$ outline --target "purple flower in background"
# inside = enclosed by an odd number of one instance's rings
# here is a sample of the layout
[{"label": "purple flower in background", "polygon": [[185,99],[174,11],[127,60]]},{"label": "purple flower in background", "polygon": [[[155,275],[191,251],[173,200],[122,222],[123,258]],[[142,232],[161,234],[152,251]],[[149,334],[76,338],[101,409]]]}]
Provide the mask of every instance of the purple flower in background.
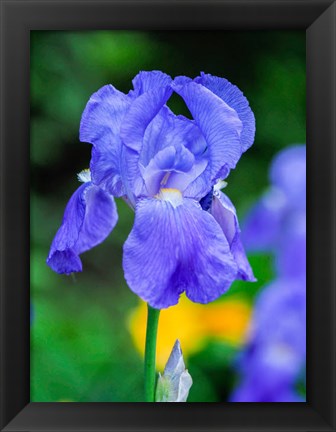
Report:
[{"label": "purple flower in background", "polygon": [[[81,180],[88,180],[72,195],[65,212],[63,222],[53,241],[47,262],[55,272],[68,274],[82,269],[79,254],[103,241],[115,226],[117,219],[114,197],[122,197],[135,211],[134,227],[124,245],[123,266],[126,280],[130,288],[153,307],[160,309],[176,304],[183,290],[192,301],[206,303],[215,299],[225,292],[236,278],[255,280],[240,240],[240,232],[235,209],[227,197],[218,190],[218,185],[236,165],[241,155],[253,144],[255,129],[254,116],[246,99],[238,88],[224,79],[205,74],[193,80],[183,76],[173,79],[159,71],[139,73],[133,80],[133,89],[126,95],[108,84],[92,95],[83,113],[80,128],[80,140],[93,144],[89,175],[80,174]],[[193,118],[173,114],[166,104],[173,91],[183,98]],[[211,205],[205,208],[200,204],[208,195]]]},{"label": "purple flower in background", "polygon": [[232,402],[306,402],[291,386],[284,385],[280,385],[275,387],[273,382],[269,380],[270,386],[266,386],[262,385],[266,383],[266,376],[262,382],[259,375],[259,377],[255,375],[252,379],[249,379],[240,387],[234,392],[230,400]]},{"label": "purple flower in background", "polygon": [[242,402],[299,402],[304,400],[295,392],[295,384],[305,367],[306,355],[306,150],[304,145],[289,147],[278,154],[272,162],[270,173],[272,185],[270,189],[253,208],[247,217],[243,234],[248,248],[252,251],[273,252],[277,274],[277,279],[269,286],[264,288],[257,297],[247,345],[241,354],[238,364],[242,377],[240,383],[231,396],[231,401]]},{"label": "purple flower in background", "polygon": [[295,145],[282,150],[274,159],[271,165],[270,172],[271,187],[254,206],[245,220],[243,232],[243,240],[248,250],[265,252],[273,251],[275,255],[277,270],[282,274],[289,276],[305,274],[306,270],[305,252],[306,248],[306,147],[302,145]]},{"label": "purple flower in background", "polygon": [[249,338],[249,343],[239,359],[239,368],[244,378],[231,397],[232,401],[241,402],[278,402],[282,401],[291,402],[303,400],[294,391],[294,384],[305,366],[306,352],[306,296],[304,283],[300,280],[294,279],[279,279],[263,290],[259,296],[256,303]]}]

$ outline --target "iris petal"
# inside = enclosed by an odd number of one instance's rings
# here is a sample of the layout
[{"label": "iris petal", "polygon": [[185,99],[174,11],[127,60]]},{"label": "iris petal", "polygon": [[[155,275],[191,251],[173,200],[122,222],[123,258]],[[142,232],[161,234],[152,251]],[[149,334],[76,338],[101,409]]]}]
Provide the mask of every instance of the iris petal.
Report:
[{"label": "iris petal", "polygon": [[121,159],[122,143],[120,139],[120,129],[124,116],[130,105],[130,99],[125,95],[117,90],[111,85],[106,85],[97,92],[92,95],[82,115],[80,127],[80,141],[87,142],[93,144],[92,158],[90,166],[93,183],[103,185],[115,196],[120,196],[124,194],[121,175],[121,170],[120,163]]},{"label": "iris petal", "polygon": [[158,89],[149,91],[139,96],[133,103],[124,119],[121,131],[121,136],[122,140],[125,145],[123,151],[122,161],[123,167],[123,176],[126,192],[134,206],[135,203],[135,195],[141,192],[142,188],[141,180],[143,182],[141,175],[139,163],[140,153],[143,146],[143,138],[147,127],[151,121],[157,114],[170,96],[173,91],[168,87],[163,87]]},{"label": "iris petal", "polygon": [[231,252],[238,266],[239,271],[238,275],[240,279],[251,281],[256,281],[254,275],[245,253],[243,245],[240,238],[240,230],[236,210],[229,198],[223,193],[218,191],[214,194],[210,209],[210,212],[221,227],[230,246]]},{"label": "iris petal", "polygon": [[82,265],[79,256],[81,253],[90,249],[103,241],[113,229],[117,221],[118,217],[115,203],[113,197],[108,194],[102,189],[89,182],[82,185],[77,189],[70,199],[66,207],[62,223],[52,243],[47,261],[47,263],[55,272],[68,274],[82,270]]},{"label": "iris petal", "polygon": [[126,280],[130,288],[153,307],[161,309],[177,304],[181,292],[186,291],[187,296],[194,302],[207,303],[217,298],[227,290],[237,275],[237,266],[231,254],[229,246],[221,228],[210,214],[202,210],[196,201],[189,199],[184,199],[181,204],[174,205],[168,201],[156,199],[143,199],[138,202],[133,229],[124,245],[124,251],[123,264]]},{"label": "iris petal", "polygon": [[239,88],[232,84],[228,80],[209,74],[201,73],[201,76],[196,78],[194,81],[201,84],[210,90],[216,95],[222,99],[225,103],[236,111],[243,125],[242,131],[240,137],[242,145],[242,150],[245,151],[253,144],[255,133],[255,118],[247,100]]},{"label": "iris petal", "polygon": [[142,94],[133,102],[123,122],[121,130],[121,136],[126,146],[138,152],[141,150],[145,131],[151,120],[155,117],[172,93],[172,91],[169,86],[151,90]]},{"label": "iris petal", "polygon": [[149,91],[158,89],[160,88],[169,86],[173,79],[169,75],[157,70],[153,71],[142,71],[138,73],[135,77],[132,82],[133,84],[134,90],[131,94],[138,96]]},{"label": "iris petal", "polygon": [[221,99],[205,87],[194,82],[190,82],[183,86],[175,84],[172,85],[174,89],[185,101],[196,123],[200,129],[207,143],[207,157],[209,161],[208,168],[211,180],[216,180],[220,171],[225,165],[231,168],[235,167],[242,153],[242,147],[240,139],[240,135],[242,130],[242,123],[235,110],[231,108]]}]

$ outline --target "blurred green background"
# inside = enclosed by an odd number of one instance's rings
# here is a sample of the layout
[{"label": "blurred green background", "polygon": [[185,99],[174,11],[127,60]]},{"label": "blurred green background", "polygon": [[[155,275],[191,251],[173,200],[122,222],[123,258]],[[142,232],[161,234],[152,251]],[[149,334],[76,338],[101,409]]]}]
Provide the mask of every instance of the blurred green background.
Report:
[{"label": "blurred green background", "polygon": [[[292,143],[305,143],[305,33],[297,31],[209,32],[148,32],[108,31],[70,32],[32,31],[31,36],[31,290],[32,313],[31,334],[31,401],[143,401],[143,356],[136,347],[142,345],[137,329],[145,327],[144,314],[139,312],[139,319],[133,317],[140,301],[125,284],[122,268],[122,246],[132,226],[133,214],[123,201],[118,199],[119,222],[111,236],[101,245],[82,255],[84,272],[72,277],[54,274],[45,263],[51,241],[61,222],[66,203],[79,184],[75,174],[89,166],[91,145],[79,142],[78,133],[81,114],[91,94],[109,82],[126,94],[131,88],[131,80],[141,70],[159,69],[173,76],[184,75],[195,78],[202,71],[227,78],[244,92],[255,114],[257,128],[255,142],[251,149],[243,155],[236,169],[229,176],[226,192],[236,206],[240,220],[268,185],[268,165],[276,152]],[[220,308],[212,314],[205,312],[211,305],[197,308],[208,328],[203,330],[202,344],[197,343],[198,331],[191,304],[185,302],[176,314],[180,322],[172,328],[164,324],[161,331],[174,340],[185,330],[188,319],[186,362],[194,381],[188,401],[226,401],[237,379],[233,366],[233,360],[243,341],[243,335],[255,295],[273,276],[272,256],[256,255],[249,257],[258,283],[236,282],[228,293],[216,302],[220,306],[229,301],[224,312]],[[230,300],[243,306],[241,318],[228,322],[231,327],[215,328],[210,321],[218,322],[229,317]],[[176,113],[186,113],[182,100],[174,96],[169,104]],[[222,333],[227,331],[234,335],[231,339]]]}]

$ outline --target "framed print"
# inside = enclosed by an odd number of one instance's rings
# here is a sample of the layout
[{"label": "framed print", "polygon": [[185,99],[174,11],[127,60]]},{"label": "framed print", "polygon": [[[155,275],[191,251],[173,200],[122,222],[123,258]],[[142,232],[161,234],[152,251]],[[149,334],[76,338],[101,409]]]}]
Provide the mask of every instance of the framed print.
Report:
[{"label": "framed print", "polygon": [[[334,1],[196,2],[32,1],[1,1],[1,431],[45,430],[296,430],[335,431],[335,298],[334,262],[335,178],[335,28],[336,6]],[[183,402],[168,404],[143,402]]]}]

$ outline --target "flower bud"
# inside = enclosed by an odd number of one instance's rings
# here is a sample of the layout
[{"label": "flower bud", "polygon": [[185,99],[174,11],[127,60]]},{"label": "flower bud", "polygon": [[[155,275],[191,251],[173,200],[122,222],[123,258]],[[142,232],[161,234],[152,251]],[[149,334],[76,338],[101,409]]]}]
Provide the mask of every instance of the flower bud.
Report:
[{"label": "flower bud", "polygon": [[192,379],[188,371],[186,370],[181,349],[179,340],[176,340],[168,361],[165,367],[163,375],[159,374],[156,390],[155,402],[186,402],[192,383]]}]

